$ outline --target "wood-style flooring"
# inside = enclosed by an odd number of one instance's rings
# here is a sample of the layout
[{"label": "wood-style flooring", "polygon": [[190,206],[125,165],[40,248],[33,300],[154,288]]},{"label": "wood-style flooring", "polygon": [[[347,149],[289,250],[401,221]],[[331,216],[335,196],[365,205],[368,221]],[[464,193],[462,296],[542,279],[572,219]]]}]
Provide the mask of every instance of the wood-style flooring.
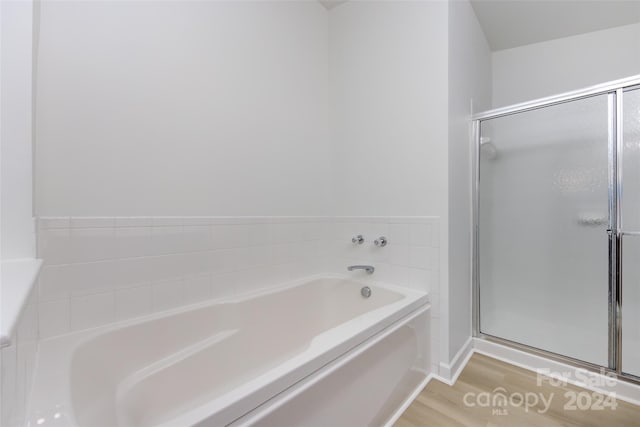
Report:
[{"label": "wood-style flooring", "polygon": [[450,386],[436,380],[431,380],[396,423],[394,427],[485,426],[538,426],[545,427],[568,426],[620,427],[640,426],[640,407],[619,400],[615,400],[569,384],[551,384],[548,379],[540,381],[535,373],[476,353],[472,357],[454,385]]}]

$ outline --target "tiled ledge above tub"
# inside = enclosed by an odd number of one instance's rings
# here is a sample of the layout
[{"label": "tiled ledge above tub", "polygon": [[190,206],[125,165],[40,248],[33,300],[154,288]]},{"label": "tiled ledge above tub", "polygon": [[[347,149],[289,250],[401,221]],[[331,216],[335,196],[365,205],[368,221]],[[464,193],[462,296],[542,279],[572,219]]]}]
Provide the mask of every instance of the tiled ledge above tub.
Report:
[{"label": "tiled ledge above tub", "polygon": [[92,228],[153,227],[182,226],[252,224],[304,223],[334,221],[335,217],[291,216],[240,216],[236,217],[226,216],[191,216],[187,217],[167,216],[155,216],[151,217],[137,216],[135,217],[39,217],[38,222],[39,229],[73,228]]},{"label": "tiled ledge above tub", "polygon": [[42,265],[42,260],[38,259],[18,259],[14,260],[6,260],[1,262],[0,289],[0,348],[11,345],[11,338],[17,325],[22,311],[37,280],[40,269]]}]

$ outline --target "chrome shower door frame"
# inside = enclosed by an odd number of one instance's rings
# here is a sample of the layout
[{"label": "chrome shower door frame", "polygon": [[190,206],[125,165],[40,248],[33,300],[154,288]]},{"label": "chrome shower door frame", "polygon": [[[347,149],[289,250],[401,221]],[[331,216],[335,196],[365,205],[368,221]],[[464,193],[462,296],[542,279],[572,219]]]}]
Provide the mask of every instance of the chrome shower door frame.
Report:
[{"label": "chrome shower door frame", "polygon": [[[623,99],[625,91],[640,88],[640,75],[574,91],[493,110],[477,114],[472,117],[472,135],[474,151],[472,165],[472,217],[472,296],[473,302],[472,329],[474,337],[487,340],[592,371],[613,373],[622,379],[640,384],[640,377],[623,373],[621,356],[622,336],[621,310],[622,306],[622,286],[621,279],[622,235],[637,235],[637,232],[626,232],[621,229],[622,183]],[[482,122],[489,120],[575,101],[605,94],[608,100],[608,206],[609,221],[608,226],[609,258],[608,285],[608,366],[601,366],[563,355],[543,350],[498,337],[482,333],[480,326],[479,221],[480,191],[480,150]]]}]

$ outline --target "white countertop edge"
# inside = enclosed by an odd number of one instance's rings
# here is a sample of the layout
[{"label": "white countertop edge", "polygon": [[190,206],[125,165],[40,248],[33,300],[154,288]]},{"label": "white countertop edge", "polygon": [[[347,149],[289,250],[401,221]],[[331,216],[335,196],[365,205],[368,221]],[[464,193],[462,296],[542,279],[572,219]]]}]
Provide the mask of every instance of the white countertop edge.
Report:
[{"label": "white countertop edge", "polygon": [[42,259],[28,258],[26,259],[3,260],[0,265],[0,348],[6,347],[11,345],[11,338],[20,316],[36,281],[42,265]]}]

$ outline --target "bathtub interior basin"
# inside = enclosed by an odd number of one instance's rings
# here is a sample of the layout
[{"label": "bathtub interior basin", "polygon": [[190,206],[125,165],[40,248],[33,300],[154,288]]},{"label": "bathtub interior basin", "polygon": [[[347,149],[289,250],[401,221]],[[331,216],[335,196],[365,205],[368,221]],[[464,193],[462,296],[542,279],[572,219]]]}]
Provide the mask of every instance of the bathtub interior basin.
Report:
[{"label": "bathtub interior basin", "polygon": [[383,328],[391,321],[425,303],[426,294],[382,285],[372,287],[371,298],[364,298],[360,292],[362,284],[349,279],[322,277],[239,298],[215,301],[43,341],[34,385],[31,419],[56,419],[55,425],[103,427],[132,427],[192,425],[203,419],[215,419],[219,425],[227,424],[273,395],[307,375]]}]

